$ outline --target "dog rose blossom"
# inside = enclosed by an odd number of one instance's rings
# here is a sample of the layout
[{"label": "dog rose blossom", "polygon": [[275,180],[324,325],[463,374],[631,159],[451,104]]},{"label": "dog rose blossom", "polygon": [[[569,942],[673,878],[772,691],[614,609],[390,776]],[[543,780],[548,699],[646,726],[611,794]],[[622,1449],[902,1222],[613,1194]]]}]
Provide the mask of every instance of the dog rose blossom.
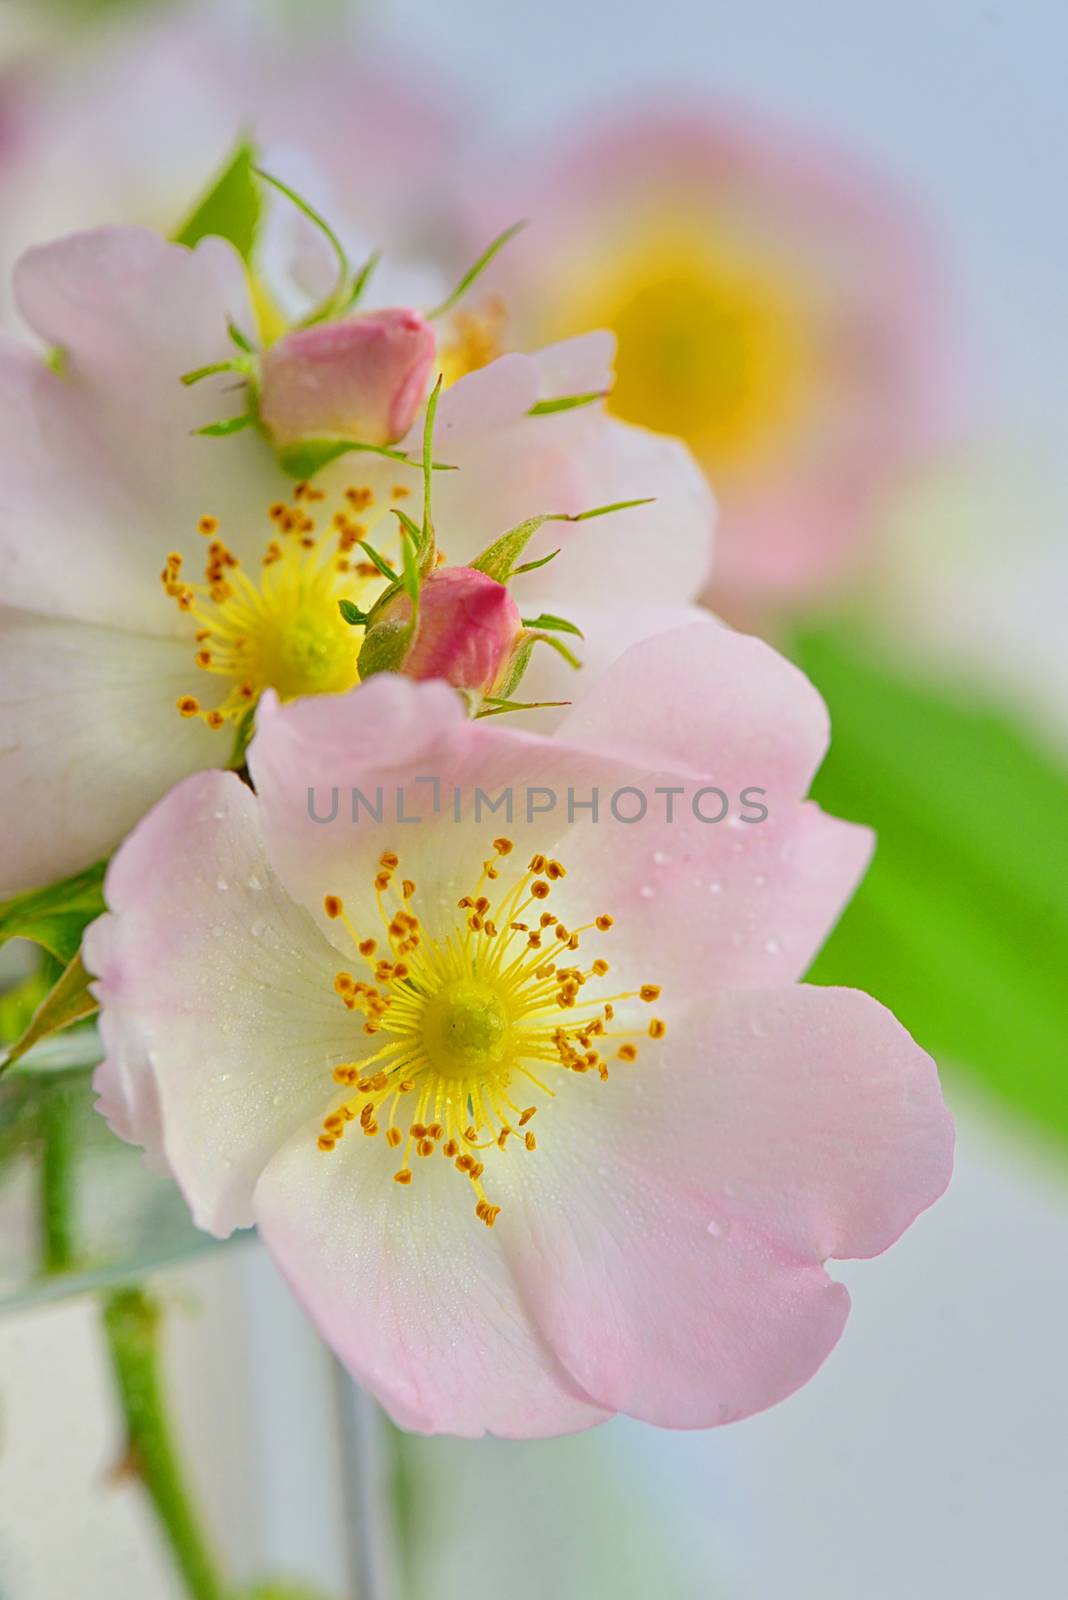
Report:
[{"label": "dog rose blossom", "polygon": [[[874,542],[872,522],[905,472],[922,466],[950,436],[952,383],[931,246],[920,221],[886,182],[850,159],[740,116],[699,109],[628,110],[627,121],[569,133],[561,161],[540,164],[523,206],[539,223],[523,247],[501,261],[497,276],[518,338],[542,341],[607,326],[619,336],[618,378],[609,404],[618,415],[685,438],[710,474],[723,508],[711,602],[732,619],[763,621],[819,598],[861,567]],[[517,204],[512,170],[502,195],[502,214]]]},{"label": "dog rose blossom", "polygon": [[[398,447],[402,460],[345,453],[309,482],[294,485],[255,426],[223,438],[198,437],[197,429],[222,424],[245,402],[226,374],[187,387],[182,377],[233,358],[228,325],[249,316],[237,257],[215,239],[192,252],[136,228],[103,228],[32,250],[21,261],[14,281],[20,312],[44,349],[9,340],[0,351],[0,700],[5,720],[0,776],[8,801],[0,870],[0,889],[13,893],[74,871],[107,853],[152,804],[186,773],[239,759],[259,697],[270,688],[282,699],[344,692],[357,683],[361,634],[342,619],[340,602],[367,610],[388,586],[367,548],[398,563],[400,512],[420,491],[420,423]],[[525,614],[566,612],[585,633],[584,658],[593,677],[631,641],[687,614],[707,570],[714,511],[708,488],[682,445],[610,419],[599,404],[547,415],[530,413],[547,398],[610,387],[611,338],[596,334],[531,356],[510,355],[456,382],[440,399],[434,453],[455,470],[434,473],[434,521],[445,559],[462,566],[507,528],[538,513],[568,514],[650,496],[655,502],[582,525],[548,522],[529,543],[528,560],[545,563],[517,579]],[[562,700],[572,692],[571,669],[554,657],[536,665],[538,700]]]},{"label": "dog rose blossom", "polygon": [[827,1259],[879,1254],[940,1194],[950,1176],[952,1133],[932,1063],[886,1010],[865,995],[798,982],[861,874],[871,845],[866,831],[827,817],[803,798],[827,740],[826,712],[805,679],[759,641],[701,624],[634,645],[548,739],[465,715],[447,686],[380,675],[344,697],[265,702],[248,761],[255,793],[232,773],[197,773],[160,802],[117,853],[106,882],[109,912],[89,929],[84,960],[96,976],[107,1056],[96,1081],[111,1126],[173,1172],[199,1225],[221,1236],[253,1222],[326,1340],[404,1428],[527,1438],[583,1428],[619,1411],[666,1427],[705,1427],[737,1419],[779,1401],[812,1375],[840,1337],[850,1300],[823,1268]]}]

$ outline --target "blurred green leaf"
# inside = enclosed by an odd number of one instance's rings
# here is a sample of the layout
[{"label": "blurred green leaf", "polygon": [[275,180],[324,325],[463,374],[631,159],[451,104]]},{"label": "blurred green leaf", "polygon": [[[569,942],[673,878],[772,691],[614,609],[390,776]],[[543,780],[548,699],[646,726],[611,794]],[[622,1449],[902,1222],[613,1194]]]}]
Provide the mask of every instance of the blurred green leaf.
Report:
[{"label": "blurred green leaf", "polygon": [[65,967],[79,950],[84,928],[105,910],[102,887],[107,862],[102,861],[80,873],[42,889],[29,892],[0,903],[0,943],[20,936],[42,945]]},{"label": "blurred green leaf", "polygon": [[189,216],[174,234],[175,242],[191,247],[207,236],[219,236],[231,242],[245,261],[250,260],[255,242],[262,210],[262,196],[254,174],[255,151],[249,142],[242,140]]},{"label": "blurred green leaf", "polygon": [[25,1030],[0,1057],[0,1073],[46,1038],[94,1015],[100,1006],[88,988],[92,978],[83,965],[80,954],[75,954],[58,980],[38,1006]]},{"label": "blurred green leaf", "polygon": [[828,700],[833,731],[831,751],[812,791],[827,811],[874,826],[879,840],[872,868],[809,976],[813,982],[863,987],[885,1002],[942,1065],[969,1073],[988,1091],[1039,1126],[1068,1142],[1068,769],[1034,740],[1010,712],[959,688],[921,679],[885,659],[877,646],[845,627],[805,633],[795,641],[793,655]]}]

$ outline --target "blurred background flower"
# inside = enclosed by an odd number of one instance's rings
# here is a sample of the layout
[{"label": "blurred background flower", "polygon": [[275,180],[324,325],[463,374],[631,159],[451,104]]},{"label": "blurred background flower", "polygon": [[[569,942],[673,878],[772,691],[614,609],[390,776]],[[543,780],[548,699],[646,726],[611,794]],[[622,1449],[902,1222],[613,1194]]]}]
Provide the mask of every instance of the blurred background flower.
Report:
[{"label": "blurred background flower", "polygon": [[[901,0],[892,8],[673,0],[625,16],[604,4],[421,0],[195,8],[12,0],[0,32],[0,252],[90,221],[137,220],[175,228],[249,121],[291,161],[309,160],[351,236],[447,281],[500,219],[531,218],[461,329],[462,365],[478,365],[505,345],[608,320],[622,336],[620,410],[649,426],[679,428],[701,449],[724,505],[717,605],[788,643],[831,701],[836,741],[817,793],[828,809],[875,823],[881,842],[873,871],[814,975],[868,986],[940,1057],[961,1137],[957,1183],[887,1261],[844,1273],[857,1298],[851,1337],[808,1389],[772,1413],[711,1437],[660,1434],[620,1422],[575,1439],[527,1445],[384,1437],[377,1468],[393,1491],[373,1504],[380,1524],[396,1518],[399,1558],[376,1569],[418,1600],[469,1593],[473,1578],[511,1600],[539,1594],[891,1600],[1057,1593],[1068,1558],[1068,1401],[1065,1381],[1068,1093],[1065,584],[1068,487],[1063,464],[1063,377],[1068,349],[1068,223],[1056,203],[1068,157],[1062,9]],[[14,1434],[22,1510],[0,1526],[0,1578],[20,1600],[46,1600],[70,1587],[45,1506],[65,1433],[35,1465],[27,1426]],[[98,1455],[71,1460],[65,1491],[120,1597],[146,1594],[147,1557],[128,1560],[131,1507],[100,1492]],[[203,1401],[216,1323],[206,1316],[186,1338],[179,1394],[203,1422],[202,1459],[214,1463],[227,1425]],[[282,1477],[257,1490],[276,1538],[327,1549],[322,1523]],[[82,1391],[56,1391],[56,1359],[11,1367],[43,1417],[49,1395],[70,1417]],[[266,1276],[242,1289],[252,1323],[280,1315]],[[265,1423],[277,1460],[306,1436]],[[54,1349],[16,1317],[11,1340]],[[337,1584],[337,1562],[302,1569]]]}]

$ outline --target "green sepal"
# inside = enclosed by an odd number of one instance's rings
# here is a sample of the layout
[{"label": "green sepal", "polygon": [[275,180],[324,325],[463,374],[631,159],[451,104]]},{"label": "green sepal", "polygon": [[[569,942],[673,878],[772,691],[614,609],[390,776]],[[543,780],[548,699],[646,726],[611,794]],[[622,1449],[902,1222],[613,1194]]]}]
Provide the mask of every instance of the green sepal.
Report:
[{"label": "green sepal", "polygon": [[580,629],[572,622],[549,613],[542,612],[537,618],[529,619],[525,618],[521,619],[525,627],[534,630],[542,629],[567,633],[580,638],[585,638]]},{"label": "green sepal", "polygon": [[469,565],[502,583],[507,583],[516,572],[533,570],[555,556],[556,552],[540,561],[530,563],[521,568],[516,566],[516,562],[534,533],[547,522],[579,523],[619,511],[652,503],[652,496],[593,508],[582,513],[546,513],[527,519],[508,530]]},{"label": "green sepal", "polygon": [[482,573],[505,585],[513,574],[518,557],[522,554],[534,533],[550,518],[543,514],[525,520],[507,531],[470,563],[472,569]]},{"label": "green sepal", "polygon": [[354,276],[343,303],[338,305],[334,314],[340,316],[354,309],[360,300],[373,273],[381,260],[381,251],[375,250]]},{"label": "green sepal", "polygon": [[350,266],[345,249],[337,235],[323,216],[297,192],[280,179],[258,166],[252,166],[251,171],[254,176],[279,192],[319,229],[330,245],[338,265],[338,277],[335,286],[320,305],[301,321],[299,327],[309,327],[327,320],[336,315],[350,293]]},{"label": "green sepal", "polygon": [[500,699],[496,697],[485,697],[482,708],[474,714],[476,720],[509,712],[553,708],[562,708],[571,705],[572,701],[526,702]]},{"label": "green sepal", "polygon": [[383,620],[368,630],[358,657],[358,669],[361,682],[382,671],[400,672],[410,645],[413,631],[411,618]]},{"label": "green sepal", "polygon": [[529,633],[528,637],[532,643],[540,642],[549,646],[561,656],[572,668],[577,670],[581,668],[582,663],[565,644],[551,633],[538,631]]},{"label": "green sepal", "polygon": [[413,630],[417,627],[421,576],[418,555],[419,546],[418,535],[414,537],[402,526],[401,542],[402,570],[400,581],[412,605],[411,625]]},{"label": "green sepal", "polygon": [[591,404],[605,398],[609,391],[601,390],[541,401],[530,407],[527,416],[542,416],[564,412]]},{"label": "green sepal", "polygon": [[79,951],[72,958],[57,981],[38,1006],[25,1030],[0,1058],[0,1074],[41,1041],[56,1033],[90,1017],[98,1011],[100,1005],[88,989],[93,976],[86,971]]},{"label": "green sepal", "polygon": [[212,363],[182,374],[180,380],[184,386],[191,386],[210,376],[218,374],[239,371],[247,371],[247,364],[238,358],[227,361]]},{"label": "green sepal", "polygon": [[251,414],[241,414],[241,415],[204,426],[194,430],[195,435],[209,437],[227,437],[235,434],[249,427],[255,420]]},{"label": "green sepal", "polygon": [[496,237],[461,278],[455,287],[443,302],[425,314],[428,320],[438,319],[453,307],[482,274],[496,256],[527,224],[522,220],[512,225]]},{"label": "green sepal", "polygon": [[78,951],[85,927],[106,909],[102,889],[107,862],[102,861],[79,873],[39,890],[30,891],[0,903],[0,943],[12,938],[23,938],[42,945],[65,967]]},{"label": "green sepal", "polygon": [[[299,481],[308,481],[325,466],[347,453],[360,452],[382,456],[407,467],[419,468],[421,464],[403,451],[391,446],[375,445],[348,439],[314,439],[275,449],[282,470]],[[441,462],[432,462],[432,471],[455,470],[454,466]]]},{"label": "green sepal", "polygon": [[360,540],[359,545],[365,552],[372,563],[385,578],[395,585],[399,582],[398,575],[379,552],[367,541]]},{"label": "green sepal", "polygon": [[340,613],[344,621],[351,626],[366,626],[370,615],[359,608],[354,602],[343,598],[338,603]]},{"label": "green sepal", "polygon": [[255,149],[244,137],[186,220],[173,235],[174,242],[192,248],[206,236],[217,236],[229,241],[247,263],[252,257],[262,214],[262,199],[254,177]]},{"label": "green sepal", "polygon": [[538,569],[548,564],[562,552],[559,546],[558,548],[544,557],[534,561],[517,566],[512,569],[511,577],[513,578]]},{"label": "green sepal", "polygon": [[245,354],[250,356],[255,355],[255,350],[253,345],[234,320],[229,320],[227,326],[227,333],[233,344]]},{"label": "green sepal", "polygon": [[229,762],[229,770],[239,771],[244,765],[247,750],[255,730],[256,705],[252,703],[243,713],[237,725]]},{"label": "green sepal", "polygon": [[946,1070],[971,1079],[990,1096],[1068,1145],[1068,982],[1068,769],[1027,734],[1019,715],[966,691],[906,670],[885,648],[855,629],[838,623],[800,635],[791,652],[829,703],[833,736],[830,752],[813,785],[813,796],[832,813],[873,825],[878,842],[873,864],[809,975],[813,982],[866,988],[887,1005]]},{"label": "green sepal", "polygon": [[421,548],[430,565],[434,562],[435,540],[431,511],[432,476],[433,468],[433,434],[437,408],[443,384],[443,375],[439,374],[426,405],[422,451],[423,495],[423,511]]}]

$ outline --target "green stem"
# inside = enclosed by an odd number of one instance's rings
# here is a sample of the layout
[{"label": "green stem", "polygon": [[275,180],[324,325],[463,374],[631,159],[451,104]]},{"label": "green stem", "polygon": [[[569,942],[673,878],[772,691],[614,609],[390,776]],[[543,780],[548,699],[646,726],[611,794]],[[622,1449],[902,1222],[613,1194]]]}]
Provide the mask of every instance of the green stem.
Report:
[{"label": "green stem", "polygon": [[49,1274],[61,1273],[71,1268],[74,1253],[73,1230],[74,1164],[75,1144],[73,1119],[75,1110],[71,1089],[63,1085],[53,1085],[44,1090],[40,1112],[42,1144],[40,1170],[41,1237],[42,1269]]},{"label": "green stem", "polygon": [[161,1315],[159,1307],[141,1288],[134,1286],[111,1292],[104,1301],[103,1322],[134,1466],[151,1501],[192,1600],[223,1600],[224,1589],[203,1531],[188,1494],[161,1389],[159,1371],[159,1335]]}]

